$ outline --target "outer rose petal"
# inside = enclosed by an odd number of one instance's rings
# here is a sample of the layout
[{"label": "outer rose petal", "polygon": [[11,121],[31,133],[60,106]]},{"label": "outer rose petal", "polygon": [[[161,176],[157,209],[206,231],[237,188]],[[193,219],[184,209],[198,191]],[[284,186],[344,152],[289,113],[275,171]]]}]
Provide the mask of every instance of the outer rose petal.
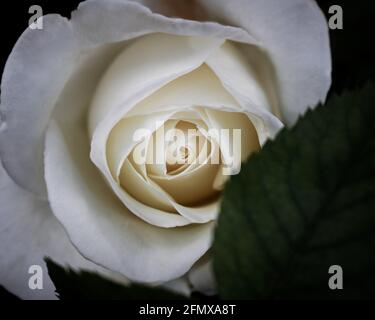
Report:
[{"label": "outer rose petal", "polygon": [[196,35],[221,38],[227,38],[244,42],[258,43],[248,33],[240,28],[225,26],[210,22],[196,22],[167,18],[153,13],[141,5],[123,0],[94,0],[81,3],[78,9],[72,13],[72,20],[70,21],[58,15],[48,15],[44,17],[44,30],[32,30],[28,28],[19,39],[8,59],[4,72],[1,85],[1,122],[0,149],[5,169],[19,185],[41,196],[46,196],[43,175],[43,146],[44,134],[57,99],[70,75],[76,67],[76,62],[81,54],[89,48],[96,48],[105,44],[127,40],[149,33],[160,32],[183,35]]},{"label": "outer rose petal", "polygon": [[[0,226],[0,284],[21,298],[26,299],[56,299],[55,288],[49,277],[43,258],[47,255],[60,264],[67,264],[74,268],[81,268],[97,271],[126,284],[126,279],[121,276],[96,265],[81,256],[71,243],[62,227],[50,210],[48,203],[37,199],[31,194],[17,186],[8,176],[0,163],[0,201],[1,205]],[[28,270],[31,265],[40,265],[43,269],[43,290],[31,290],[28,286],[29,275]]]},{"label": "outer rose petal", "polygon": [[[328,29],[324,16],[314,0],[228,0],[196,0],[191,5],[199,7],[200,11],[205,13],[207,20],[216,20],[222,23],[242,28],[260,42],[265,54],[269,56],[275,70],[277,82],[277,87],[281,101],[281,111],[283,119],[288,125],[292,125],[300,114],[304,113],[308,107],[314,107],[325,99],[331,83],[331,62]],[[175,6],[174,1],[160,0],[133,0],[148,5],[156,12],[163,14],[179,14],[178,10],[167,9],[166,6]]]},{"label": "outer rose petal", "polygon": [[133,38],[143,35],[156,32],[180,35],[201,36],[223,39],[229,39],[241,42],[248,43],[259,44],[258,40],[253,37],[243,29],[231,26],[225,26],[215,22],[200,22],[167,17],[153,13],[147,8],[131,1],[123,0],[90,0],[80,3],[77,11],[72,13],[72,20],[75,30],[77,30],[80,41],[86,46],[96,46],[100,44],[127,40]]},{"label": "outer rose petal", "polygon": [[40,30],[27,29],[18,40],[9,57],[4,70],[1,85],[1,119],[4,123],[1,128],[0,141],[0,151],[5,169],[18,184],[41,195],[45,195],[45,187],[43,173],[43,140],[44,130],[52,111],[57,98],[75,65],[74,59],[78,49],[74,33],[68,20],[58,15],[48,15],[44,17],[44,28]]},{"label": "outer rose petal", "polygon": [[262,43],[262,47],[269,56],[273,64],[275,70],[281,102],[281,109],[282,117],[286,124],[291,125],[296,121],[299,115],[304,113],[308,107],[315,107],[319,102],[324,102],[331,83],[331,61],[328,28],[325,18],[315,1],[307,0],[235,0],[231,1],[221,0],[200,0],[201,5],[206,8],[210,15],[231,25],[242,27]]}]

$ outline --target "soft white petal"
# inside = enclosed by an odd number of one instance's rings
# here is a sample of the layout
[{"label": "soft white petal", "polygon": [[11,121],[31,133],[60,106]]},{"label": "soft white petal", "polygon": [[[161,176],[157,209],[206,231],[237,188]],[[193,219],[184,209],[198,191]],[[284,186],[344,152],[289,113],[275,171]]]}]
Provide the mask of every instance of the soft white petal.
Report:
[{"label": "soft white petal", "polygon": [[[4,286],[11,292],[24,299],[56,299],[55,288],[49,276],[43,258],[48,256],[61,265],[69,265],[71,268],[93,270],[122,283],[128,283],[124,277],[104,269],[82,257],[71,243],[65,231],[51,211],[47,202],[39,200],[30,193],[19,187],[10,179],[0,163],[0,284]],[[31,290],[28,285],[30,275],[28,271],[31,265],[40,265],[43,270],[43,290]]]},{"label": "soft white petal", "polygon": [[[274,138],[277,133],[283,126],[281,122],[277,117],[281,118],[279,102],[275,95],[275,88],[268,72],[268,64],[263,54],[259,54],[259,49],[252,46],[237,45],[232,42],[226,41],[220,48],[211,54],[205,63],[210,67],[220,80],[227,91],[231,93],[233,97],[253,121],[258,133],[259,139],[262,145],[270,138]],[[246,52],[240,51],[241,47],[246,47]]]},{"label": "soft white petal", "polygon": [[87,138],[85,131],[80,129],[75,130],[68,125],[64,125],[63,136],[57,125],[51,125],[48,130],[46,142],[46,155],[45,160],[47,188],[52,209],[55,215],[64,226],[72,241],[79,251],[87,258],[114,271],[118,271],[132,280],[144,282],[169,281],[182,275],[210,248],[212,223],[203,224],[174,228],[162,228],[156,227],[138,218],[119,201],[101,177],[97,169],[90,161],[88,154],[88,147],[83,151],[83,143]]},{"label": "soft white petal", "polygon": [[[197,68],[205,61],[209,54],[222,44],[223,40],[200,37],[195,37],[179,36],[163,34],[153,34],[139,38],[126,48],[122,52],[111,64],[103,76],[97,88],[90,108],[89,121],[90,134],[92,134],[100,122],[113,112],[117,117],[117,122],[121,117],[119,114],[125,115],[134,105],[129,105],[128,101],[135,95],[140,95],[139,102],[169,82]],[[123,106],[126,102],[126,108]]]},{"label": "soft white petal", "polygon": [[80,3],[78,10],[72,13],[72,23],[77,32],[81,43],[86,46],[96,46],[105,43],[123,41],[147,34],[156,32],[180,35],[205,36],[212,38],[231,39],[236,41],[256,44],[258,41],[243,29],[230,26],[224,26],[214,22],[205,22],[191,21],[173,18],[169,18],[161,15],[152,13],[149,9],[139,4],[125,0],[91,0]]},{"label": "soft white petal", "polygon": [[331,61],[328,30],[325,18],[315,1],[309,0],[235,0],[231,1],[219,0],[200,0],[199,2],[206,10],[211,18],[233,26],[241,27],[261,42],[261,46],[272,62],[277,80],[277,87],[281,101],[280,107],[283,119],[288,125],[292,125],[300,114],[304,113],[308,107],[314,107],[325,99],[331,83]]},{"label": "soft white petal", "polygon": [[267,110],[271,112],[272,111],[270,103],[268,100],[265,89],[260,82],[253,66],[249,62],[241,51],[236,46],[236,44],[226,41],[219,49],[212,53],[205,63],[212,69],[222,82],[225,88],[231,92],[242,102],[241,96],[245,96],[247,101],[251,101],[251,104]]},{"label": "soft white petal", "polygon": [[46,15],[43,20],[44,28],[40,30],[27,29],[18,40],[7,61],[2,78],[1,87],[1,119],[0,150],[4,167],[15,181],[20,185],[40,195],[45,197],[45,186],[43,178],[43,134],[58,96],[75,65],[75,59],[78,49],[74,33],[68,20],[58,15]]},{"label": "soft white petal", "polygon": [[[157,112],[175,110],[184,110],[189,107],[200,106],[240,111],[242,106],[232,97],[221,83],[220,80],[210,68],[204,63],[196,69],[170,82],[143,100],[128,112],[127,116],[142,115]],[[218,50],[212,50],[213,53]]]}]

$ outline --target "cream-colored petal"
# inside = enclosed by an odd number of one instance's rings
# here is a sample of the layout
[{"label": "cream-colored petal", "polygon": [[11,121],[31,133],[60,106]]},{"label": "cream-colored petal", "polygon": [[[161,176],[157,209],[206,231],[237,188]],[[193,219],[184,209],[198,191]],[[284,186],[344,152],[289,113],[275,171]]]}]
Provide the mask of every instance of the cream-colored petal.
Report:
[{"label": "cream-colored petal", "polygon": [[[178,120],[168,120],[164,125],[156,130],[150,140],[148,145],[146,159],[147,157],[147,163],[145,167],[146,171],[145,175],[149,174],[158,176],[162,176],[167,174],[166,158],[165,151],[165,147],[167,143],[165,136],[166,133],[173,129],[178,122]],[[160,144],[164,142],[164,146]]]},{"label": "cream-colored petal", "polygon": [[211,235],[213,224],[204,224],[175,228],[160,228],[145,222],[126,209],[103,180],[98,171],[90,161],[88,156],[89,150],[86,143],[87,137],[85,131],[73,124],[62,124],[50,126],[47,134],[45,163],[46,169],[46,179],[50,203],[55,215],[66,229],[72,242],[83,255],[89,259],[112,270],[117,271],[136,281],[147,282],[168,281],[179,277],[187,272],[191,267],[208,249],[212,240]]},{"label": "cream-colored petal", "polygon": [[136,95],[142,95],[141,101],[146,97],[169,82],[193,70],[202,64],[211,52],[220,46],[223,42],[223,40],[201,37],[196,37],[178,36],[163,34],[150,34],[137,39],[120,54],[112,63],[104,75],[99,85],[96,90],[91,106],[89,116],[89,129],[91,136],[98,124],[111,113],[116,115],[120,114],[125,115],[133,105],[129,105],[129,99]]},{"label": "cream-colored petal", "polygon": [[[126,207],[130,212],[152,225],[165,228],[171,228],[179,226],[184,226],[192,222],[180,215],[159,209],[148,205],[136,199],[127,192],[116,182],[111,178],[108,180],[109,184],[113,191],[121,201],[125,209]],[[134,175],[141,180],[136,181],[140,184],[137,186],[142,186],[145,182],[138,174]],[[163,193],[159,192],[162,202],[165,197]],[[157,193],[158,192],[156,188],[153,189],[156,189],[149,192]],[[135,169],[132,167],[133,173],[136,173]],[[125,179],[129,176],[124,175],[126,176],[122,178]]]},{"label": "cream-colored petal", "polygon": [[189,172],[186,174],[181,174],[167,178],[158,176],[152,176],[150,177],[178,203],[187,206],[196,206],[208,201],[218,194],[216,192],[213,188],[213,182],[217,174],[221,164],[207,164],[199,167],[194,170]]},{"label": "cream-colored petal", "polygon": [[184,217],[193,223],[203,224],[210,223],[215,220],[216,220],[219,213],[220,207],[220,199],[216,199],[209,203],[202,205],[194,207],[190,206],[184,206],[174,202],[174,206],[179,213]]},{"label": "cream-colored petal", "polygon": [[215,73],[219,78],[226,89],[243,105],[243,99],[250,101],[252,105],[265,109],[270,112],[273,112],[266,94],[265,89],[259,81],[259,76],[249,61],[234,43],[226,41],[219,49],[212,53],[206,61],[206,63]]},{"label": "cream-colored petal", "polygon": [[[165,113],[156,113],[146,116],[138,116],[123,118],[113,128],[108,138],[106,149],[108,164],[108,166],[114,179],[118,182],[118,177],[123,163],[129,155],[136,145],[138,145],[143,141],[147,142],[151,137],[153,132],[157,130],[159,126],[163,126],[165,121],[171,116],[171,113],[163,112]],[[146,146],[139,145],[139,151],[136,155],[136,162],[141,162],[141,153],[142,149],[146,154]]]},{"label": "cream-colored petal", "polygon": [[219,145],[214,143],[210,154],[198,160],[201,160],[205,162],[198,162],[192,165],[194,169],[182,171],[177,174],[171,175],[166,174],[164,175],[155,175],[149,174],[150,178],[160,185],[178,204],[188,206],[196,206],[213,199],[217,194],[216,190],[213,187],[213,182],[221,166],[220,159],[220,152]]},{"label": "cream-colored petal", "polygon": [[174,207],[170,203],[169,198],[166,196],[164,191],[159,188],[157,188],[147,180],[145,181],[134,168],[128,159],[126,159],[123,164],[119,178],[120,184],[125,191],[140,202],[150,207],[158,209],[162,211],[174,213],[175,211]]},{"label": "cream-colored petal", "polygon": [[173,110],[183,110],[187,107],[200,106],[204,106],[218,108],[224,108],[234,110],[241,110],[241,107],[228,91],[224,87],[213,71],[204,63],[196,69],[170,82],[142,101],[128,112],[128,116],[148,114],[150,113]]},{"label": "cream-colored petal", "polygon": [[[206,113],[211,129],[216,129],[214,137],[220,146],[221,153],[225,164],[233,164],[235,168],[248,158],[252,152],[258,151],[260,148],[260,144],[258,135],[251,121],[247,115],[243,113],[227,112],[207,108],[202,111]],[[234,135],[234,130],[240,130],[240,143],[236,144],[237,142]],[[228,135],[221,135],[220,129],[228,129]],[[240,149],[240,155],[235,151]]]}]

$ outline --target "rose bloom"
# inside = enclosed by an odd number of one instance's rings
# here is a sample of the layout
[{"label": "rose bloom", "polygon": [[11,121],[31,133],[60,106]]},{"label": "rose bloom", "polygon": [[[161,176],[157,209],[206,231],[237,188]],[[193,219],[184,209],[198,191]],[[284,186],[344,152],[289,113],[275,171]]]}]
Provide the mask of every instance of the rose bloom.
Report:
[{"label": "rose bloom", "polygon": [[[1,201],[0,281],[7,289],[23,298],[54,298],[54,285],[48,277],[43,257],[48,256],[58,263],[94,271],[121,283],[132,281],[164,286],[188,295],[193,289],[209,294],[216,292],[209,250],[213,240],[213,231],[220,207],[220,193],[228,177],[221,170],[230,163],[232,140],[222,141],[217,135],[205,136],[208,129],[241,129],[240,162],[245,161],[285,125],[292,125],[306,109],[324,101],[330,85],[331,64],[328,30],[324,16],[313,0],[231,0],[162,1],[90,0],[81,3],[69,20],[55,14],[44,16],[42,30],[28,28],[19,38],[6,63],[1,84],[1,123],[0,146],[2,166],[0,173]],[[147,158],[153,153],[183,152],[183,158],[192,151],[195,158],[199,157],[200,146],[196,139],[151,147],[154,138],[160,128],[178,129],[184,132],[194,128],[208,144],[211,151],[203,155],[207,161],[215,151],[221,156],[218,163],[204,161],[197,164],[139,163],[132,157],[138,145],[143,144]],[[31,290],[28,286],[30,265],[41,265],[44,271],[43,290]],[[152,134],[140,141],[133,138],[139,129],[148,129]]]}]

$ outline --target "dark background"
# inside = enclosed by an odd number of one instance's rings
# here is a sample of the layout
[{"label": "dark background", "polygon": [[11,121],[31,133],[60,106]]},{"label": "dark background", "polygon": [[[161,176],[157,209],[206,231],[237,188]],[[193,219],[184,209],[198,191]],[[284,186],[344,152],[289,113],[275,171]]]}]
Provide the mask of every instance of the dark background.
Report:
[{"label": "dark background", "polygon": [[[344,30],[330,30],[333,64],[333,81],[331,93],[339,93],[345,89],[352,89],[356,87],[361,87],[366,82],[370,80],[375,81],[375,47],[374,42],[375,36],[374,32],[375,14],[375,1],[333,0],[316,0],[328,18],[328,8],[334,4],[341,5],[344,13]],[[31,16],[28,12],[30,6],[36,4],[42,6],[44,14],[53,13],[57,13],[69,18],[71,12],[78,6],[79,0],[18,0],[11,2],[3,2],[1,11],[2,19],[0,19],[1,29],[1,73],[7,58],[18,38],[28,26],[28,22]],[[0,300],[7,299],[17,298],[8,293],[0,286]]]},{"label": "dark background", "polygon": [[71,11],[77,8],[80,1],[78,0],[15,0],[11,1],[3,1],[1,11],[1,66],[1,73],[7,58],[18,38],[28,26],[29,19],[33,15],[28,13],[29,7],[33,5],[40,5],[43,10],[43,14],[56,13],[69,18]]}]

